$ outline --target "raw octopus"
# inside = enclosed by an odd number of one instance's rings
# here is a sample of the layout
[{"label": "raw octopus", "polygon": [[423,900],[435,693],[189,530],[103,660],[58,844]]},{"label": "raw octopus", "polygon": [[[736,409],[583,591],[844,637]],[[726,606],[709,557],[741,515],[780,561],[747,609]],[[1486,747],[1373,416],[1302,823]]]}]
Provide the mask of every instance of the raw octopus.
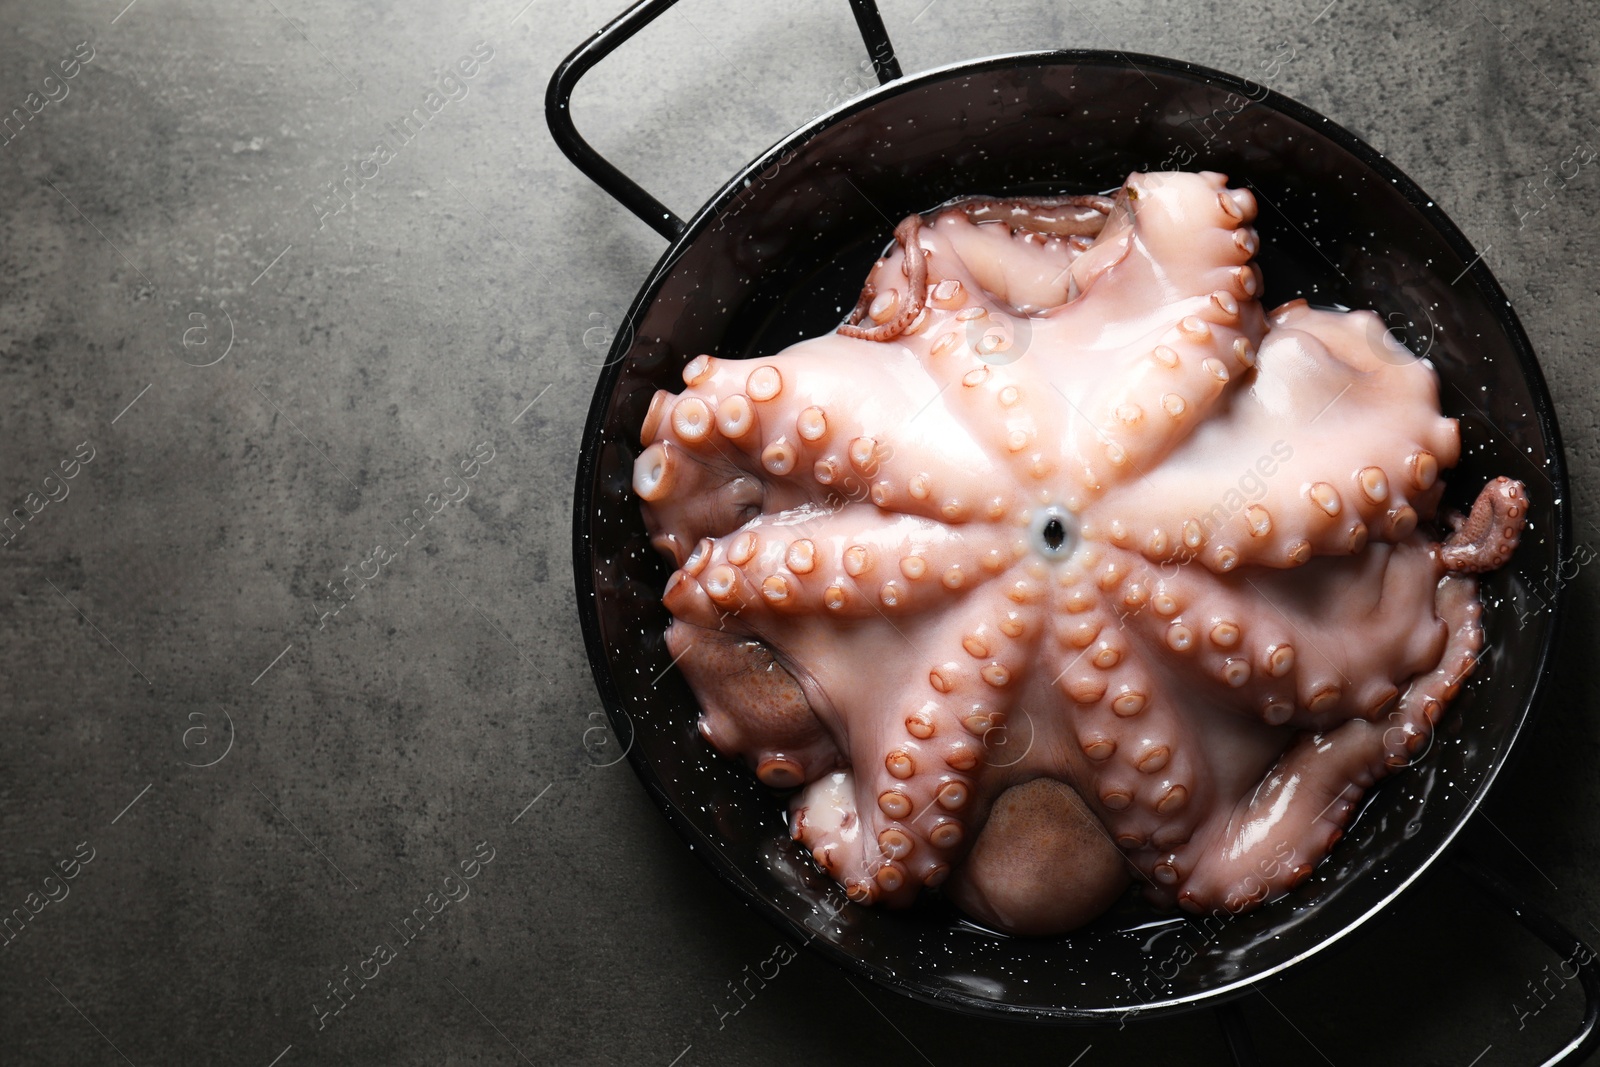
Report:
[{"label": "raw octopus", "polygon": [[633,479],[654,544],[677,568],[665,587],[668,649],[699,700],[703,737],[789,797],[791,832],[856,902],[904,906],[935,886],[981,923],[1014,934],[1057,934],[1094,919],[1136,881],[1154,904],[1237,913],[1296,887],[1335,846],[1365,789],[1419,753],[1480,654],[1483,638],[1475,574],[1503,565],[1516,547],[1528,504],[1522,484],[1502,477],[1483,487],[1468,515],[1441,514],[1442,474],[1460,455],[1458,424],[1440,413],[1436,371],[1393,339],[1375,313],[1319,310],[1298,299],[1264,314],[1253,196],[1218,173],[1134,173],[1113,196],[965,200],[901,221],[844,326],[765,358],[732,361],[702,354],[683,367],[683,393],[657,392],[644,423]]}]

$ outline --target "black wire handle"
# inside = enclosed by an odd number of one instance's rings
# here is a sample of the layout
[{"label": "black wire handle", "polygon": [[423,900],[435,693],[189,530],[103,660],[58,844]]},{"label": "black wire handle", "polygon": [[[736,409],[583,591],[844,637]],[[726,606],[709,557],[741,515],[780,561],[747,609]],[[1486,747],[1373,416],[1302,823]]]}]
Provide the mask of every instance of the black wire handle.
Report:
[{"label": "black wire handle", "polygon": [[[1563,1063],[1582,1064],[1600,1047],[1600,973],[1593,950],[1547,913],[1531,904],[1518,892],[1471,856],[1457,854],[1448,862],[1491,901],[1508,913],[1566,961],[1572,960],[1585,995],[1585,1014],[1578,1033],[1556,1054],[1542,1063],[1541,1067],[1553,1067]],[[1236,1000],[1215,1008],[1215,1014],[1237,1067],[1255,1067],[1259,1064],[1247,1026]]]},{"label": "black wire handle", "polygon": [[[577,83],[591,68],[675,4],[678,0],[641,0],[578,47],[558,66],[548,85],[545,104],[547,123],[557,145],[580,170],[669,241],[674,241],[686,230],[686,223],[601,155],[578,133],[571,116],[570,100]],[[874,0],[849,0],[877,78],[882,84],[901,77],[901,70]]]},{"label": "black wire handle", "polygon": [[1546,912],[1530,903],[1516,890],[1471,856],[1458,854],[1450,859],[1450,864],[1470,881],[1490,900],[1519,921],[1521,925],[1541,940],[1564,961],[1573,961],[1585,996],[1585,1012],[1578,1033],[1552,1057],[1544,1061],[1542,1067],[1566,1063],[1584,1063],[1600,1046],[1600,972],[1594,951],[1584,942]]},{"label": "black wire handle", "polygon": [[1214,1015],[1220,1026],[1236,1067],[1260,1067],[1260,1061],[1256,1053],[1248,1024],[1244,1017],[1239,1001],[1233,1000],[1214,1009]]},{"label": "black wire handle", "polygon": [[[1590,947],[1547,913],[1531,904],[1517,891],[1471,856],[1458,854],[1450,858],[1449,863],[1492,902],[1508,913],[1561,957],[1563,961],[1572,961],[1585,994],[1585,1014],[1578,1033],[1556,1054],[1542,1063],[1541,1067],[1549,1067],[1570,1062],[1575,1065],[1585,1062],[1600,1046],[1600,969],[1596,965],[1597,956]],[[1236,1000],[1217,1007],[1214,1012],[1236,1067],[1258,1067],[1259,1063],[1247,1024]]]}]

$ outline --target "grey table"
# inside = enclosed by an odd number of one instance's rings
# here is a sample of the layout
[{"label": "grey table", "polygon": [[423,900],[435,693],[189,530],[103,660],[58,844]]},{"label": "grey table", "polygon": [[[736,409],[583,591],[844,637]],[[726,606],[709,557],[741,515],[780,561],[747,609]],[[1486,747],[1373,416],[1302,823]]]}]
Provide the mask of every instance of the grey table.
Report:
[{"label": "grey table", "polygon": [[[1216,1024],[1205,1014],[1109,1030],[1027,1030],[954,1017],[859,984],[805,953],[733,1015],[727,985],[774,954],[777,933],[743,909],[667,828],[625,764],[593,768],[583,740],[598,710],[577,626],[567,535],[577,441],[604,343],[663,244],[561,158],[542,125],[543,85],[563,54],[615,12],[611,2],[385,0],[338,7],[297,0],[6,3],[0,61],[0,363],[0,502],[31,514],[0,550],[0,911],[37,908],[0,946],[0,1059],[9,1064],[921,1063],[1226,1063]],[[1024,47],[1105,47],[1177,56],[1252,77],[1289,47],[1272,83],[1381,147],[1446,206],[1512,295],[1556,394],[1573,467],[1578,541],[1596,541],[1597,167],[1544,184],[1576,150],[1600,144],[1594,97],[1600,11],[1574,3],[1255,0],[1226,5],[888,0],[883,13],[907,71]],[[1271,1063],[1522,1064],[1563,1040],[1582,1003],[1575,985],[1532,994],[1556,962],[1445,875],[1423,881],[1388,918],[1249,996],[1243,1009]],[[844,0],[761,5],[685,0],[581,89],[574,106],[596,145],[685,214],[756,151],[868,83]],[[1571,927],[1598,938],[1595,681],[1595,572],[1578,574],[1553,697],[1473,834],[1473,846]],[[398,125],[419,104],[427,124]]]}]

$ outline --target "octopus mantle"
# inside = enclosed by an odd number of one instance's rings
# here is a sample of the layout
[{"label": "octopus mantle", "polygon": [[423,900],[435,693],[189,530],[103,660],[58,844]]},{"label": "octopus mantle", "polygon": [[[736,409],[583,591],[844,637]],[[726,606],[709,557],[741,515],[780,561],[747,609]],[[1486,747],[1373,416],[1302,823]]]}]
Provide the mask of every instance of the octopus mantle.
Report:
[{"label": "octopus mantle", "polygon": [[754,362],[698,357],[685,367],[683,393],[658,392],[646,419],[633,480],[656,546],[678,566],[665,589],[669,648],[700,700],[703,736],[791,797],[792,832],[856,901],[904,905],[938,884],[975,918],[1012,933],[1058,933],[1095,917],[1135,879],[1158,904],[1236,912],[1291,889],[1333,848],[1364,789],[1419,751],[1475,661],[1482,639],[1474,573],[1501,565],[1514,549],[1527,505],[1521,484],[1497,478],[1443,539],[1430,535],[1443,489],[1438,476],[1459,458],[1458,425],[1440,414],[1436,373],[1395,341],[1373,313],[1317,311],[1299,300],[1263,313],[1253,197],[1218,174],[1133,174],[1115,197],[968,202],[902,223],[845,327]]}]

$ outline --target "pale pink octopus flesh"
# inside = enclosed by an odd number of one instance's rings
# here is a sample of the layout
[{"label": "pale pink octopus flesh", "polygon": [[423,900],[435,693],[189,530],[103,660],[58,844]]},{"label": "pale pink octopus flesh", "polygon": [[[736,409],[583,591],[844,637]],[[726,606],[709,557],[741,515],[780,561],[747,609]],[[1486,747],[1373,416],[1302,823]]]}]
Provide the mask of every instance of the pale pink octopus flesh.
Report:
[{"label": "pale pink octopus flesh", "polygon": [[1334,847],[1364,790],[1421,750],[1483,647],[1475,573],[1501,566],[1515,549],[1528,504],[1521,483],[1496,478],[1442,541],[1429,533],[1460,446],[1457,422],[1441,415],[1435,370],[1394,340],[1374,313],[1316,310],[1300,299],[1263,314],[1253,195],[1214,173],[1133,174],[1114,197],[965,201],[901,223],[844,327],[756,361],[696,357],[683,370],[683,393],[657,392],[643,427],[633,481],[655,544],[678,567],[665,588],[669,650],[701,703],[700,731],[722,754],[744,757],[767,786],[790,791],[791,832],[855,901],[905,905],[937,885],[978,921],[1011,933],[1061,933],[1096,917],[1136,879],[1157,905],[1238,912],[1297,886]]}]

